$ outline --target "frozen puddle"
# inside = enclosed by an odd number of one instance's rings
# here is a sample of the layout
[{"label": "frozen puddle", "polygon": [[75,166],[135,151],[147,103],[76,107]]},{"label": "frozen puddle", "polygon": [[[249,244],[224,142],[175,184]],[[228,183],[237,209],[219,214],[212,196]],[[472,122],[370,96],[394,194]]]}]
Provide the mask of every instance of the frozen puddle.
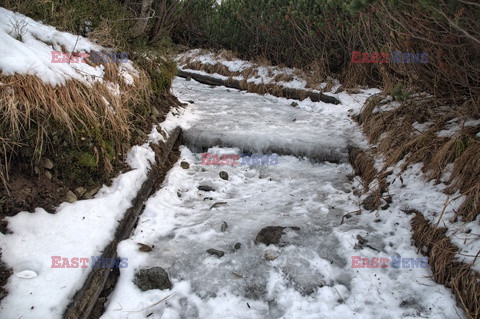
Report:
[{"label": "frozen puddle", "polygon": [[[227,91],[223,88],[210,88],[191,81],[186,84],[177,79],[174,88],[182,100],[192,99],[196,103],[190,106],[198,117],[187,125],[187,142],[191,147],[182,146],[180,159],[168,174],[162,186],[148,201],[131,238],[119,244],[118,255],[128,259],[128,267],[119,269],[121,274],[102,318],[401,318],[461,318],[462,313],[457,307],[450,291],[430,280],[431,272],[426,268],[352,268],[352,256],[387,258],[398,256],[413,258],[421,257],[411,244],[409,217],[398,209],[393,209],[385,215],[362,211],[348,176],[353,168],[347,163],[314,162],[307,158],[279,155],[277,165],[202,165],[202,153],[191,150],[202,149],[213,154],[240,154],[246,150],[258,152],[279,149],[296,154],[343,154],[351,136],[359,137],[358,132],[346,116],[347,107],[358,107],[351,99],[337,110],[315,106],[310,102],[301,102],[299,108],[290,107],[288,100]],[[166,270],[173,285],[172,289],[140,291],[132,281],[137,270],[159,266]],[[258,233],[266,226],[287,226],[277,246],[254,243]],[[293,116],[302,124],[294,130],[288,123]],[[139,251],[139,242],[154,247],[150,252]],[[224,252],[221,257],[208,253],[209,248]],[[236,144],[234,148],[211,147],[215,143],[222,145]],[[344,220],[343,215],[357,211],[362,212]],[[228,172],[228,181],[220,177],[220,171]],[[266,114],[255,113],[255,108],[264,110]]]}]

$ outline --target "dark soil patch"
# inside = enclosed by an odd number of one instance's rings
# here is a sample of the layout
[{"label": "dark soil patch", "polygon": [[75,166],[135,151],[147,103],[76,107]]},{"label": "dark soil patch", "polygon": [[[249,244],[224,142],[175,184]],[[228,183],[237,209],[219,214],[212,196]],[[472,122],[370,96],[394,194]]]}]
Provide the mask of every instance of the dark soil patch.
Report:
[{"label": "dark soil patch", "polygon": [[1,262],[1,257],[2,253],[0,249],[0,302],[7,294],[7,290],[3,287],[5,286],[7,282],[9,277],[11,276],[12,272],[2,260]]},{"label": "dark soil patch", "polygon": [[49,212],[53,212],[57,204],[63,200],[68,190],[62,181],[55,177],[48,179],[45,175],[45,170],[38,171],[36,175],[32,166],[28,163],[12,163],[10,172],[9,181],[10,194],[4,189],[0,192],[0,196],[2,204],[0,208],[0,216],[3,220],[3,216],[13,216],[22,211],[32,211],[37,207],[41,207]]}]

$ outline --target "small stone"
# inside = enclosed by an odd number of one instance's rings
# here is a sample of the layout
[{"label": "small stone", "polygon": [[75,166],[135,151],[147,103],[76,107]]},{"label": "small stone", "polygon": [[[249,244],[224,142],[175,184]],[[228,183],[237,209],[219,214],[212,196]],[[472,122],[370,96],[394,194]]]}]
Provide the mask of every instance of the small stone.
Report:
[{"label": "small stone", "polygon": [[83,197],[86,199],[90,199],[94,197],[93,196],[97,193],[100,188],[101,187],[96,187],[94,188],[89,191],[85,193]]},{"label": "small stone", "polygon": [[51,178],[53,177],[51,172],[49,171],[45,171],[44,174],[45,178],[49,180],[53,179]]},{"label": "small stone", "polygon": [[191,77],[189,76],[187,76],[186,79],[186,81],[191,81]]},{"label": "small stone", "polygon": [[45,158],[43,162],[43,167],[46,169],[52,169],[54,166],[54,162],[47,158]]},{"label": "small stone", "polygon": [[296,102],[292,102],[290,105],[290,106],[295,107],[299,106],[298,105],[298,103]]},{"label": "small stone", "polygon": [[272,261],[278,258],[278,254],[275,253],[270,251],[266,251],[268,252],[265,252],[264,257],[266,260],[271,261]]},{"label": "small stone", "polygon": [[278,226],[270,226],[262,228],[259,233],[257,235],[255,241],[256,245],[262,243],[268,246],[269,245],[278,245],[280,241],[283,231],[286,227]]},{"label": "small stone", "polygon": [[221,226],[221,231],[224,232],[228,229],[228,224],[224,221]]},{"label": "small stone", "polygon": [[73,203],[77,201],[77,197],[74,192],[73,192],[69,190],[66,195],[65,197],[65,201],[70,202],[68,203]]},{"label": "small stone", "polygon": [[198,189],[201,191],[207,191],[205,192],[211,191],[215,191],[215,188],[211,187],[213,186],[205,185],[202,185],[198,186]]},{"label": "small stone", "polygon": [[136,273],[133,281],[138,288],[143,291],[158,289],[162,290],[164,289],[168,289],[172,288],[172,284],[167,273],[163,268],[159,267],[154,267],[147,269],[143,269]]},{"label": "small stone", "polygon": [[40,168],[38,166],[34,166],[34,173],[37,175],[41,174],[40,173]]},{"label": "small stone", "polygon": [[153,117],[157,117],[160,116],[160,112],[159,111],[157,108],[158,107],[152,106],[151,109],[151,113]]},{"label": "small stone", "polygon": [[189,100],[188,103],[192,104],[196,103],[192,100]]},{"label": "small stone", "polygon": [[225,171],[221,171],[219,174],[220,178],[224,179],[222,180],[227,180],[228,182],[229,177],[228,173]]},{"label": "small stone", "polygon": [[222,251],[215,249],[208,249],[207,252],[211,255],[215,255],[220,258],[220,257],[224,256],[225,253]]},{"label": "small stone", "polygon": [[86,189],[82,187],[77,187],[74,191],[74,192],[77,196],[77,197],[81,198],[86,192]]},{"label": "small stone", "polygon": [[144,252],[149,252],[153,250],[151,246],[141,243],[137,243],[139,247],[138,250]]},{"label": "small stone", "polygon": [[183,160],[180,164],[181,168],[185,169],[189,169],[190,167],[189,163],[184,161]]},{"label": "small stone", "polygon": [[[209,208],[211,209],[225,205],[227,205],[227,202],[216,202]],[[211,198],[212,200],[214,199],[212,198]]]},{"label": "small stone", "polygon": [[278,226],[269,226],[262,228],[255,238],[255,244],[259,244],[262,243],[268,246],[269,245],[278,245],[283,234],[283,230],[287,228],[288,228],[295,231],[299,231],[300,229],[299,227],[293,226],[286,227]]},{"label": "small stone", "polygon": [[236,243],[234,246],[235,249],[237,250],[241,248],[241,243]]}]

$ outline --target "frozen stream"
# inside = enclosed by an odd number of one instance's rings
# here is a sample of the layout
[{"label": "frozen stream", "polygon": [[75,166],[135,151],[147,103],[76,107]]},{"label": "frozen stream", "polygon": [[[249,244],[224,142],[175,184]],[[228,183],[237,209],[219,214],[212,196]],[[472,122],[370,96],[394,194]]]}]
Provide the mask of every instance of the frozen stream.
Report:
[{"label": "frozen stream", "polygon": [[[163,185],[147,202],[132,238],[119,244],[118,255],[128,258],[128,267],[120,269],[121,275],[102,318],[416,318],[461,318],[462,313],[457,307],[450,291],[430,280],[431,273],[428,268],[363,268],[352,268],[352,256],[391,258],[395,256],[420,258],[410,241],[409,217],[396,208],[382,214],[362,210],[354,193],[355,182],[347,178],[353,168],[345,162],[346,146],[350,143],[361,143],[361,134],[347,115],[358,108],[373,91],[352,96],[340,95],[343,104],[339,106],[304,101],[294,108],[289,100],[209,87],[177,78],[174,83],[175,94],[183,101],[194,100],[189,109],[195,116],[185,119],[187,147],[182,146],[180,159],[169,173]],[[207,165],[202,165],[201,149],[216,154],[240,154],[244,151],[257,152],[279,151],[296,155],[307,155],[316,159],[279,155],[277,165],[240,165]],[[163,266],[173,284],[172,290],[150,290],[143,293],[131,282],[137,269]],[[255,239],[260,230],[267,226],[287,226],[278,245],[256,244]],[[138,242],[152,246],[152,252],[139,251]],[[211,248],[224,252],[221,257],[207,253]],[[342,216],[354,211],[361,212],[342,222]],[[335,160],[341,163],[319,162],[321,158]]]}]

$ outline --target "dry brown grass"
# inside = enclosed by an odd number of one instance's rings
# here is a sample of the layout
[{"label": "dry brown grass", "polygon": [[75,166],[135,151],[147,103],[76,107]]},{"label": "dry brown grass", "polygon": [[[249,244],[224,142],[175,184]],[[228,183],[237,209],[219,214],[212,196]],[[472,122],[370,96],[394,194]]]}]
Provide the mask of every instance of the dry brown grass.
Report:
[{"label": "dry brown grass", "polygon": [[[43,83],[38,77],[30,75],[23,75],[1,76],[0,97],[0,112],[1,116],[0,127],[2,134],[0,138],[0,149],[1,181],[5,187],[8,182],[8,169],[12,159],[19,156],[32,159],[32,165],[38,162],[47,153],[56,152],[64,144],[74,148],[85,140],[92,140],[92,151],[100,162],[105,170],[111,171],[112,147],[115,149],[115,154],[123,154],[129,144],[132,119],[139,116],[135,109],[148,92],[148,81],[142,71],[133,86],[126,85],[123,78],[118,71],[118,64],[105,64],[104,83],[95,82],[92,86],[76,80],[70,79],[63,85],[53,86]],[[108,85],[115,86],[121,90],[119,95],[109,89]],[[107,142],[111,147],[107,147],[103,142]],[[32,147],[34,152],[30,155]]]},{"label": "dry brown grass", "polygon": [[228,69],[228,67],[223,64],[219,63],[213,64],[205,64],[198,61],[190,61],[186,63],[184,67],[188,69],[203,71],[210,74],[217,74],[229,77],[238,76],[239,76],[243,73],[237,71],[233,72]]},{"label": "dry brown grass", "polygon": [[[480,157],[480,140],[474,136],[480,131],[479,127],[464,127],[460,124],[458,131],[451,137],[445,137],[437,136],[436,133],[444,129],[448,121],[458,118],[459,123],[471,118],[479,118],[477,114],[472,114],[471,109],[467,107],[448,108],[442,107],[440,101],[424,97],[412,99],[404,102],[393,110],[380,111],[380,107],[388,102],[384,100],[385,95],[378,95],[369,99],[365,105],[358,119],[371,144],[378,144],[378,152],[384,155],[386,160],[384,170],[404,159],[403,170],[413,164],[423,162],[423,170],[429,179],[440,180],[447,172],[448,165],[453,163],[453,171],[447,183],[450,187],[445,191],[452,193],[459,191],[468,197],[457,213],[467,221],[474,220],[480,212]],[[420,132],[415,130],[412,125],[414,122],[423,123],[428,122],[432,124],[424,131]]]},{"label": "dry brown grass", "polygon": [[446,228],[437,228],[427,221],[420,212],[409,211],[415,214],[411,222],[413,231],[412,237],[416,245],[421,252],[429,257],[429,264],[432,270],[434,279],[439,283],[443,284],[454,291],[459,302],[469,318],[480,318],[480,275],[472,269],[472,265],[459,262],[454,259],[459,250],[450,240],[445,234]]}]

